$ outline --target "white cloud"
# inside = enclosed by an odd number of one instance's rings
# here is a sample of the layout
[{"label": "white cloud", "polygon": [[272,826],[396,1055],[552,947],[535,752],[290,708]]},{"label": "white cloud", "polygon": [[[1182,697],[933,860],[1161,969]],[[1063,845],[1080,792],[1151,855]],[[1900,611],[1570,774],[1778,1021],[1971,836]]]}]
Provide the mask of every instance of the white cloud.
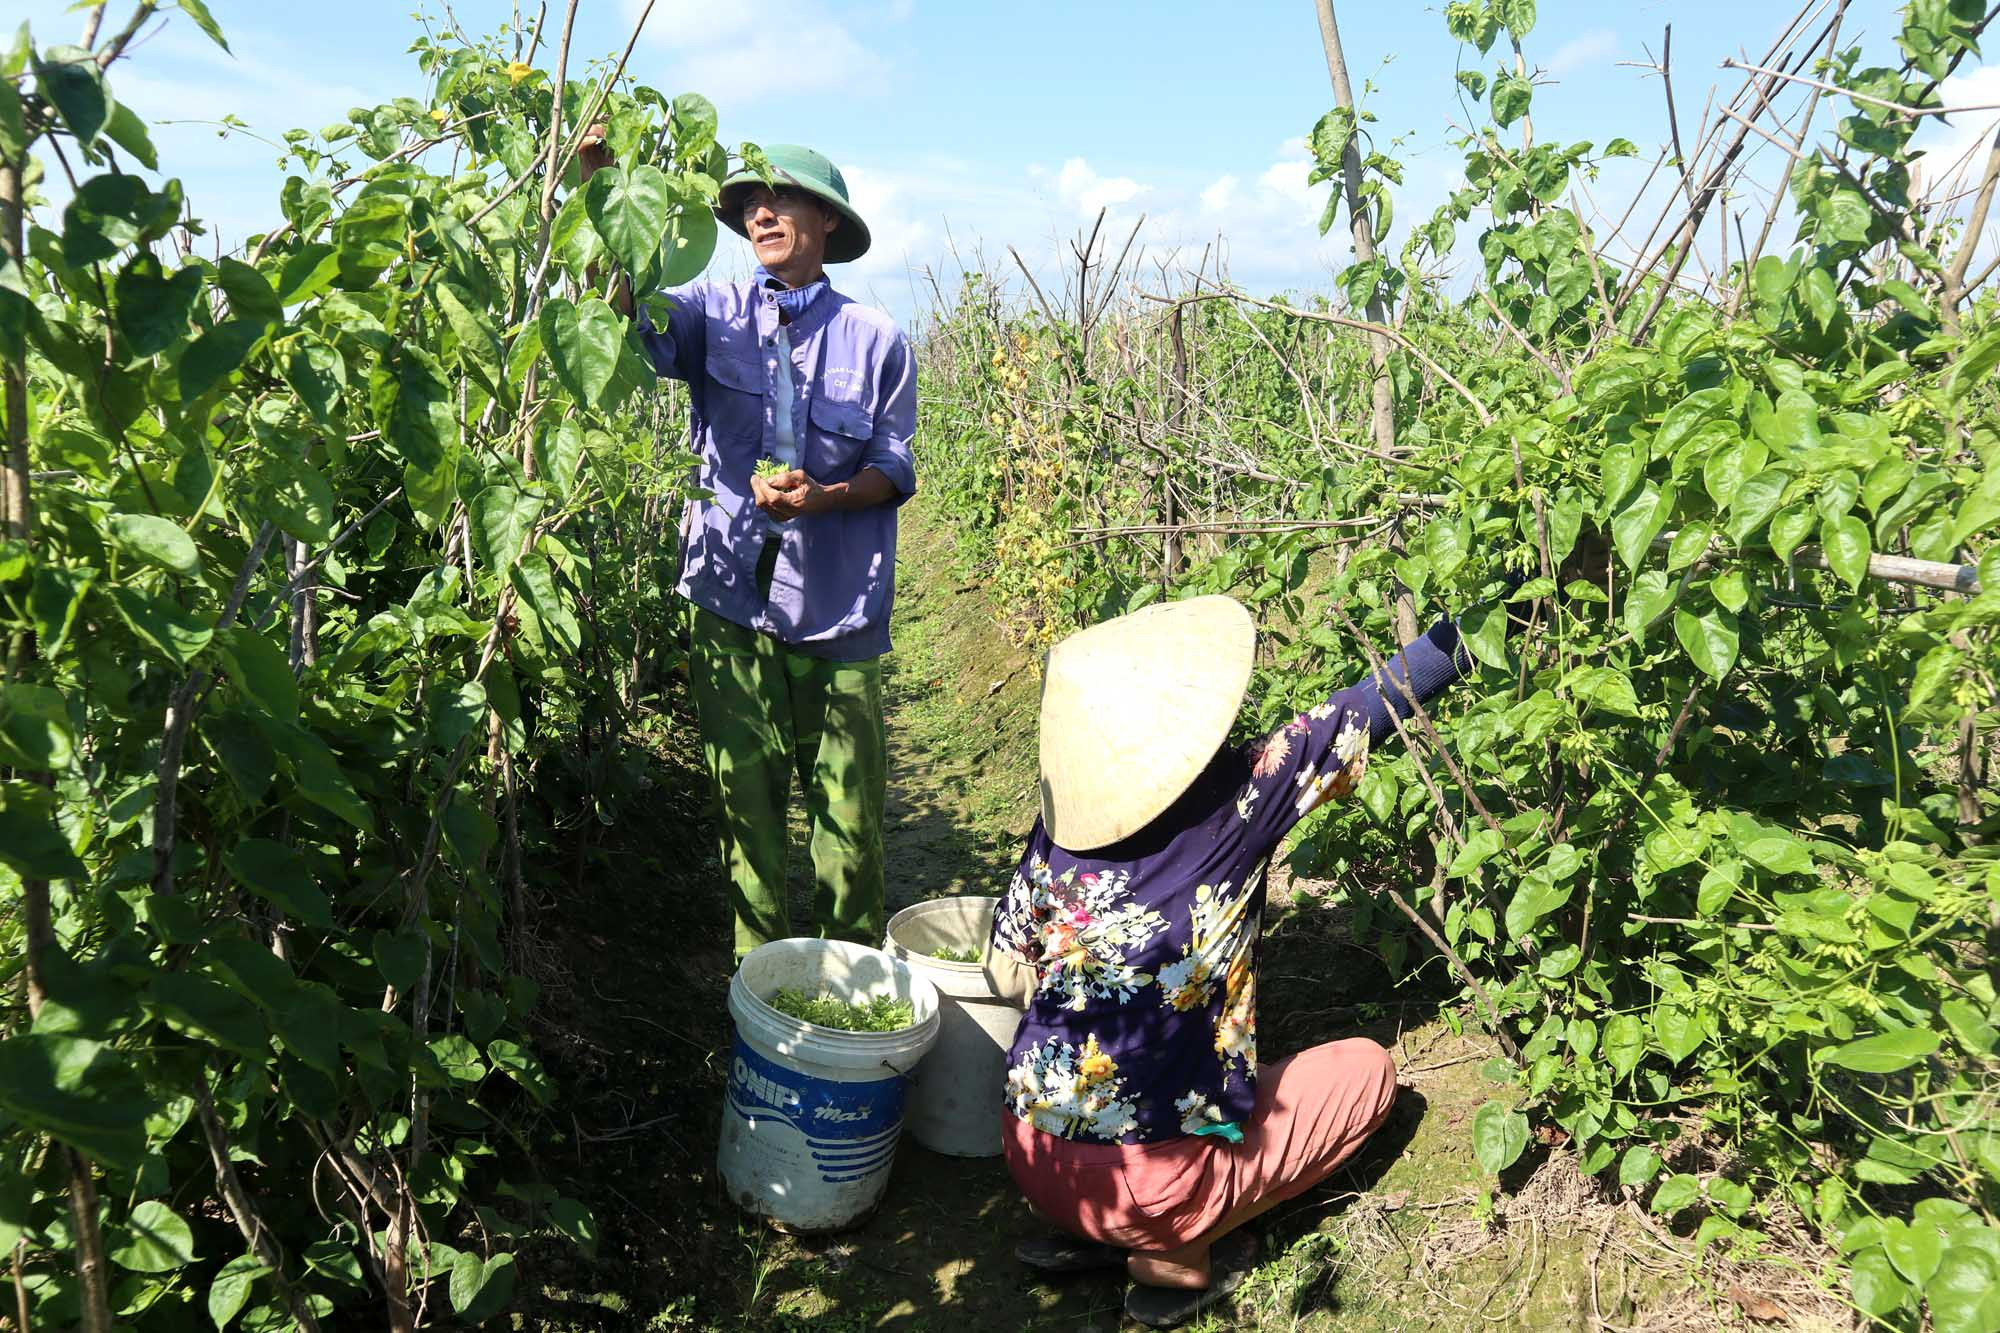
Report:
[{"label": "white cloud", "polygon": [[1202,212],[1213,214],[1223,213],[1228,210],[1238,188],[1238,181],[1235,176],[1225,174],[1201,192]]},{"label": "white cloud", "polygon": [[[747,4],[706,4],[699,0],[657,0],[647,21],[645,37],[648,41],[677,48],[700,49],[733,40],[743,34],[752,32],[759,26],[757,11]],[[642,4],[627,3],[635,22]]]},{"label": "white cloud", "polygon": [[[698,89],[715,101],[729,124],[755,118],[755,111],[778,84],[786,97],[836,90],[847,93],[880,91],[887,85],[888,64],[835,13],[827,0],[764,0],[756,5],[705,0],[663,0],[656,4],[643,35],[646,45],[667,58],[664,79],[646,73],[642,79],[675,90]],[[891,3],[864,19],[893,24],[909,17],[909,3]],[[627,0],[627,11],[636,19],[640,0]]]},{"label": "white cloud", "polygon": [[1059,198],[1084,216],[1094,216],[1101,210],[1126,204],[1148,191],[1148,187],[1129,177],[1105,177],[1092,168],[1084,158],[1078,157],[1066,160],[1056,176],[1056,186]]},{"label": "white cloud", "polygon": [[866,281],[904,282],[911,263],[924,257],[943,244],[943,224],[911,207],[907,182],[865,165],[844,170],[853,205],[871,229],[871,250],[848,269]]},{"label": "white cloud", "polygon": [[1590,65],[1609,61],[1621,51],[1621,43],[1617,34],[1609,29],[1593,29],[1582,33],[1562,45],[1549,60],[1546,67],[1550,74],[1560,76]]},{"label": "white cloud", "polygon": [[[1927,151],[1916,167],[1918,185],[1925,193],[1948,197],[1976,190],[2000,121],[2000,112],[1982,111],[1955,116],[1949,125],[1934,117],[1928,118],[1913,143]],[[1990,106],[2000,103],[2000,63],[1989,63],[1956,73],[1939,87],[1940,101],[1947,106]],[[2000,216],[1989,215],[1985,234],[1975,250],[1970,272],[1976,274],[2000,252]],[[1961,197],[1953,208],[1964,218],[1971,200]]]},{"label": "white cloud", "polygon": [[[2000,113],[1988,111],[1958,115],[1948,124],[1935,117],[1928,118],[1914,140],[1916,145],[1927,150],[1922,165],[1924,179],[1931,184],[1962,174],[1975,183],[1985,163],[1985,148],[1990,145]],[[1940,101],[1947,106],[1991,106],[2000,103],[2000,63],[1979,66],[1952,76],[1939,87]]]},{"label": "white cloud", "polygon": [[1300,207],[1308,206],[1315,197],[1315,187],[1308,184],[1312,163],[1307,158],[1286,156],[1268,166],[1259,177],[1259,185],[1262,193]]}]

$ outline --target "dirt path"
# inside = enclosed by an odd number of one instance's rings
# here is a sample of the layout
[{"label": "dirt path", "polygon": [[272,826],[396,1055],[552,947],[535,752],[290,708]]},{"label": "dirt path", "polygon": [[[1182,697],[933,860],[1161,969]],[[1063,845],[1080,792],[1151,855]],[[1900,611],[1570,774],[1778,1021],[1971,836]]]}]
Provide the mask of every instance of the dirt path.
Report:
[{"label": "dirt path", "polygon": [[[946,1159],[905,1141],[883,1206],[865,1226],[833,1239],[799,1241],[750,1222],[726,1200],[713,1171],[728,1044],[728,928],[686,709],[654,719],[636,766],[654,817],[608,828],[571,867],[549,868],[550,881],[569,883],[545,921],[544,1054],[562,1092],[530,1159],[552,1188],[592,1206],[601,1237],[594,1257],[531,1241],[522,1256],[531,1291],[514,1327],[562,1333],[639,1329],[924,1330],[953,1333],[1121,1329],[1123,1281],[1107,1278],[1034,1284],[1012,1259],[1012,1245],[1035,1229],[999,1160]],[[1347,910],[1280,874],[1271,892],[1261,970],[1260,1023],[1266,1059],[1337,1037],[1367,1034],[1395,1051],[1406,1085],[1386,1128],[1332,1181],[1273,1212],[1264,1227],[1261,1267],[1226,1311],[1191,1328],[1386,1333],[1444,1328],[1589,1329],[1640,1324],[1687,1330],[1742,1327],[1716,1282],[1578,1175],[1564,1149],[1538,1143],[1495,1192],[1471,1155],[1470,1118],[1488,1098],[1513,1096],[1483,1077],[1495,1051],[1463,1013],[1439,1018],[1437,995],[1410,986],[1347,932]],[[1000,893],[1034,810],[1036,674],[997,631],[982,589],[959,575],[949,535],[919,501],[906,511],[894,652],[887,661],[892,771],[886,829],[890,910],[933,896]],[[794,911],[807,920],[810,864],[799,825],[793,831]]]},{"label": "dirt path", "polygon": [[[1229,1313],[1209,1327],[1330,1328],[1332,1314],[1363,1294],[1337,1281],[1345,1242],[1326,1232],[1354,1199],[1395,1198],[1406,1229],[1387,1211],[1362,1209],[1385,1239],[1473,1203],[1475,1177],[1465,1124],[1485,1095],[1476,1072],[1489,1051],[1434,1020],[1435,1000],[1390,997],[1393,979],[1381,962],[1346,939],[1341,917],[1287,886],[1277,891],[1265,954],[1264,1021],[1272,1054],[1359,1032],[1396,1046],[1416,1073],[1389,1129],[1338,1181],[1288,1206],[1268,1229],[1266,1264]],[[1000,635],[982,588],[958,574],[948,531],[915,505],[906,523],[899,572],[896,642],[888,676],[892,771],[885,833],[891,910],[928,897],[1002,892],[1034,813],[1036,677],[1029,661]],[[1113,1277],[1035,1284],[1011,1257],[1013,1244],[1036,1229],[998,1160],[968,1161],[937,1156],[905,1140],[884,1206],[865,1227],[826,1243],[772,1237],[755,1253],[757,1306],[774,1327],[806,1329],[874,1328],[987,1333],[1025,1329],[1120,1328],[1124,1281]],[[1381,1328],[1434,1328],[1429,1321],[1402,1322],[1389,1301]],[[795,830],[795,865],[805,848]]]},{"label": "dirt path", "polygon": [[[1035,676],[1024,656],[1000,636],[981,588],[957,575],[948,534],[915,504],[902,525],[894,651],[885,661],[891,769],[885,823],[888,909],[935,897],[1003,892],[1033,813]],[[896,1329],[991,1333],[1029,1328],[1112,1327],[1123,1289],[1107,1282],[1041,1290],[1027,1286],[1010,1250],[1033,1226],[999,1159],[970,1160],[934,1155],[905,1138],[884,1204],[864,1227],[828,1241],[804,1241],[772,1234],[755,1256],[761,1326],[800,1330]],[[794,907],[804,905],[803,827],[794,827]]]}]

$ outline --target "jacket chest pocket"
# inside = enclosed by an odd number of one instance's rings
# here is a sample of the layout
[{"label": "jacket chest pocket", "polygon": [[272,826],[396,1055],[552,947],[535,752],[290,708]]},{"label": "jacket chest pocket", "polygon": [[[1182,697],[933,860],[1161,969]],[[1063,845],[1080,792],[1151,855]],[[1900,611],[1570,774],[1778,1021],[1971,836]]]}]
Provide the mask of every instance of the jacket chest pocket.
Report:
[{"label": "jacket chest pocket", "polygon": [[817,480],[844,481],[857,470],[860,457],[874,434],[874,416],[863,403],[840,401],[821,394],[811,400],[809,413],[812,426],[807,464]]},{"label": "jacket chest pocket", "polygon": [[712,338],[705,361],[702,412],[719,447],[728,452],[744,451],[753,459],[762,452],[768,408],[765,378],[760,367],[731,348],[719,347]]}]

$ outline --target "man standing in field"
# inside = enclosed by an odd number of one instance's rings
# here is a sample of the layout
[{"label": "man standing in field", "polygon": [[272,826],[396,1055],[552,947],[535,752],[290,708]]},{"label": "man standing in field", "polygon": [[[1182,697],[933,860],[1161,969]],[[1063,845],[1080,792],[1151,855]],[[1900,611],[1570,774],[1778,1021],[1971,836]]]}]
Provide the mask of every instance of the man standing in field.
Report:
[{"label": "man standing in field", "polygon": [[[880,657],[888,650],[898,506],[915,490],[916,365],[907,340],[892,319],[831,289],[822,266],[861,257],[871,240],[836,166],[816,151],[782,144],[766,150],[775,183],[743,170],[724,180],[714,213],[752,244],[758,268],[747,283],[697,282],[669,291],[671,314],[659,327],[641,312],[639,333],[659,373],[689,383],[697,485],[713,497],[691,501],[683,519],[679,594],[691,604],[690,674],[734,914],[736,956],[792,933],[786,893],[786,816],[795,772],[810,815],[816,933],[876,945],[884,935],[883,815],[886,772]],[[594,125],[580,156],[585,180],[612,161]],[[618,304],[631,315],[632,295],[620,285]]]}]

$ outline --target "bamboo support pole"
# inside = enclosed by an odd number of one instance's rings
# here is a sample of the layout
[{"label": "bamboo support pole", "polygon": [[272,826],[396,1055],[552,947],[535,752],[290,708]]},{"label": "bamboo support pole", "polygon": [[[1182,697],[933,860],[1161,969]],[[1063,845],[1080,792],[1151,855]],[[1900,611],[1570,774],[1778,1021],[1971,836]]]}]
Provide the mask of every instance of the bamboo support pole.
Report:
[{"label": "bamboo support pole", "polygon": [[[1983,590],[1976,565],[1945,563],[1892,555],[1871,554],[1865,575],[1871,579],[1906,586],[1920,586],[1974,597]],[[1830,570],[1831,566],[1822,550],[1816,546],[1804,546],[1791,556],[1792,563],[1816,569]],[[1678,533],[1669,530],[1654,538],[1653,549],[1668,549]],[[1722,553],[1721,548],[1713,548],[1700,559],[1710,561]]]}]

